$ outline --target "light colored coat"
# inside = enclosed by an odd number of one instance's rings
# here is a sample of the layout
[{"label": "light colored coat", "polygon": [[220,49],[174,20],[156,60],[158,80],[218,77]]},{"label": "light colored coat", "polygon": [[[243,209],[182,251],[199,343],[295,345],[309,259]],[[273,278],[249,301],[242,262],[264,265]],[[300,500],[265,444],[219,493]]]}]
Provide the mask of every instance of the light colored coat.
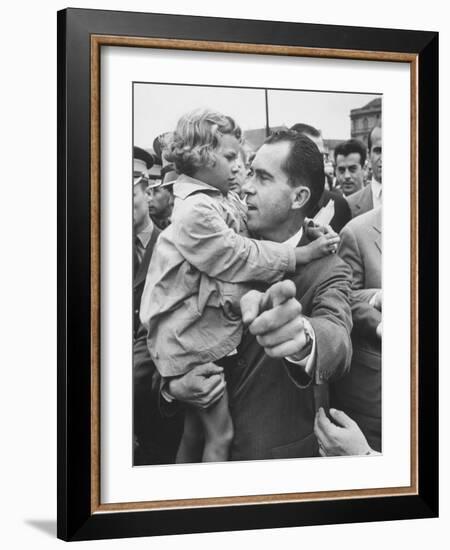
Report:
[{"label": "light colored coat", "polygon": [[171,225],[161,233],[152,257],[141,302],[140,318],[149,333],[147,343],[153,359],[161,375],[165,377],[182,375],[196,366],[220,359],[234,350],[240,342],[242,335],[242,322],[238,311],[240,298],[249,289],[248,282],[261,281],[269,284],[280,280],[287,272],[295,272],[295,252],[290,244],[254,240],[239,234],[243,221],[239,205],[230,194],[226,197],[214,187],[195,179],[182,175],[177,180],[174,186],[175,202]]},{"label": "light colored coat", "polygon": [[371,210],[374,208],[373,198],[371,185],[369,183],[366,187],[347,197],[346,197],[351,210],[352,216],[354,218]]},{"label": "light colored coat", "polygon": [[372,210],[350,221],[343,229],[340,234],[341,239],[338,254],[352,268],[353,274],[352,288],[353,292],[353,300],[368,302],[377,290],[381,289],[382,277],[381,253],[382,247],[381,236],[382,218],[381,207]]}]

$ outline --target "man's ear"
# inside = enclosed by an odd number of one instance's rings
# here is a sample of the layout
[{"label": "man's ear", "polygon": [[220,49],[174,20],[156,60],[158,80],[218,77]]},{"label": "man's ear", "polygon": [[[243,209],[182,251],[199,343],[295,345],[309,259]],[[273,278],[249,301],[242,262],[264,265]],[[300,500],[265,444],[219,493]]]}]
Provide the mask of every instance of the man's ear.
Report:
[{"label": "man's ear", "polygon": [[304,207],[309,200],[311,195],[311,192],[309,188],[305,186],[299,186],[294,189],[294,195],[292,205],[292,210],[296,210]]}]

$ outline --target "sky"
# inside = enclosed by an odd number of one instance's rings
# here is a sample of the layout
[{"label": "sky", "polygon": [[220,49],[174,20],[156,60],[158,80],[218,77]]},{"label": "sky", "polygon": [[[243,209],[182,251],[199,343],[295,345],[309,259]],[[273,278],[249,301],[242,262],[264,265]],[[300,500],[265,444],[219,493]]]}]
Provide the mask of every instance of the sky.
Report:
[{"label": "sky", "polygon": [[[154,138],[160,134],[174,129],[177,121],[183,114],[199,107],[208,107],[233,117],[243,130],[265,127],[266,122],[265,97],[264,89],[256,89],[152,84],[148,83],[135,83],[134,88],[134,144],[144,148],[151,148]],[[268,90],[269,126],[292,125],[299,122],[310,124],[321,130],[325,139],[350,139],[350,109],[362,107],[378,96],[371,94],[363,94],[285,90]]]}]

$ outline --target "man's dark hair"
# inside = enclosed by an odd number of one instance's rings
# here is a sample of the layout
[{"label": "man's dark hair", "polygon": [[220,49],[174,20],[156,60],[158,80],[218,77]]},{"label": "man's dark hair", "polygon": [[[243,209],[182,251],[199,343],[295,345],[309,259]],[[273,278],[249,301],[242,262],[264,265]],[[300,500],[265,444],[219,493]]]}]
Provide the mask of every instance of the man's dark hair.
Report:
[{"label": "man's dark hair", "polygon": [[335,149],[334,154],[335,161],[337,160],[337,156],[341,155],[345,157],[353,153],[358,153],[360,156],[360,161],[361,167],[363,167],[366,159],[366,149],[363,143],[356,139],[351,139],[344,142],[339,143]]},{"label": "man's dark hair", "polygon": [[371,130],[368,136],[368,149],[369,153],[372,147],[372,134],[376,128],[381,128],[381,127],[377,125]]},{"label": "man's dark hair", "polygon": [[311,195],[305,210],[306,216],[315,209],[324,189],[324,182],[325,178],[324,173],[323,158],[316,144],[306,136],[293,130],[283,129],[275,132],[266,139],[264,144],[272,144],[286,142],[290,144],[290,149],[286,159],[282,168],[288,176],[289,184],[294,187],[301,185],[307,186],[310,190]]},{"label": "man's dark hair", "polygon": [[314,138],[318,138],[322,137],[320,131],[314,127],[310,125],[303,123],[297,123],[291,127],[291,130],[295,131],[301,134],[314,137]]}]

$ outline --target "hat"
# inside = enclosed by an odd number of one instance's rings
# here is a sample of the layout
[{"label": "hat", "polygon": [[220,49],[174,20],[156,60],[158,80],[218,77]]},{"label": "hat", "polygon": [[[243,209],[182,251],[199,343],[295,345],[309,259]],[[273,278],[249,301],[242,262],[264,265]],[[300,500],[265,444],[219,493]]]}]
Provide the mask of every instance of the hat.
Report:
[{"label": "hat", "polygon": [[133,159],[140,160],[144,162],[146,166],[147,171],[148,170],[152,167],[154,163],[154,159],[152,155],[147,151],[146,150],[136,146],[134,146],[133,149]]},{"label": "hat", "polygon": [[177,179],[179,175],[176,171],[174,165],[172,164],[168,164],[162,168],[161,171],[161,178],[162,180],[161,187],[167,187],[173,185]]}]

